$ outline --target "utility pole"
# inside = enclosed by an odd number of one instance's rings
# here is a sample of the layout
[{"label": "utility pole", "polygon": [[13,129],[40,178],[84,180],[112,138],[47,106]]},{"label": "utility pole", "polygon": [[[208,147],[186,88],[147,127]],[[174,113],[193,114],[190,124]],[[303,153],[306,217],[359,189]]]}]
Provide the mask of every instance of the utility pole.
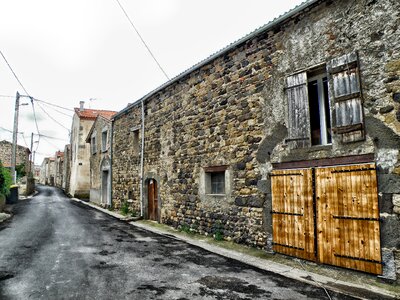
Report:
[{"label": "utility pole", "polygon": [[19,106],[20,93],[17,91],[16,95],[15,110],[14,120],[13,135],[12,155],[11,162],[11,173],[13,180],[13,184],[16,184],[16,158],[17,142],[18,126]]},{"label": "utility pole", "polygon": [[29,173],[33,172],[32,171],[32,158],[33,154],[32,156],[33,152],[32,153],[33,149],[33,138],[34,134],[32,131],[31,136],[31,144],[30,149],[29,164]]}]

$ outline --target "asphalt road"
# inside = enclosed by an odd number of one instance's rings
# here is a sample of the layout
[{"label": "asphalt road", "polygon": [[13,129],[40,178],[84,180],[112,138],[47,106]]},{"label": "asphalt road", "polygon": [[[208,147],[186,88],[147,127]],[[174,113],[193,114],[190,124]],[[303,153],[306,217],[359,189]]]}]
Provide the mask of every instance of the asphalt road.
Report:
[{"label": "asphalt road", "polygon": [[[323,289],[289,279],[282,276],[261,270],[164,236],[160,236],[137,228],[117,220],[96,210],[82,206],[64,196],[60,190],[50,187],[38,186],[39,194],[30,200],[21,201],[13,207],[14,216],[11,220],[0,225],[0,299],[297,299],[329,299]],[[331,299],[352,299],[352,298],[329,291]]]}]

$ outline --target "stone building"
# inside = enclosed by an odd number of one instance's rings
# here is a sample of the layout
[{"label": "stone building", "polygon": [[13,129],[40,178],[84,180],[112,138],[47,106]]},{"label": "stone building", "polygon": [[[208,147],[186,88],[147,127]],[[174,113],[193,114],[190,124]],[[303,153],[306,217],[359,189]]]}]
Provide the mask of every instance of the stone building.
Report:
[{"label": "stone building", "polygon": [[[12,150],[12,143],[5,140],[1,141],[0,142],[0,159],[2,162],[4,167],[10,168],[11,166]],[[25,172],[28,173],[29,171],[30,160],[29,159],[30,151],[28,148],[18,145],[17,144],[16,159],[16,165],[22,165],[22,163],[25,167]]]},{"label": "stone building", "polygon": [[55,185],[56,171],[56,159],[53,157],[48,157],[43,159],[43,161],[41,165],[40,175],[40,179],[39,181],[41,184],[54,186]]},{"label": "stone building", "polygon": [[128,199],[133,199],[133,205],[144,217],[177,227],[184,225],[201,234],[222,234],[226,239],[321,263],[359,270],[394,279],[400,268],[400,165],[399,161],[400,129],[400,2],[393,0],[366,0],[348,1],[309,0],[189,69],[119,112],[113,119],[112,168],[112,200],[116,206]]},{"label": "stone building", "polygon": [[111,119],[113,115],[104,116],[98,115],[85,141],[90,145],[91,156],[90,157],[90,201],[95,202],[104,206],[111,206],[110,195],[111,189],[111,177],[110,166],[111,166],[109,154],[110,140]]},{"label": "stone building", "polygon": [[58,151],[55,154],[55,186],[61,188],[62,186],[63,181],[64,159],[64,152]]},{"label": "stone building", "polygon": [[114,111],[87,109],[84,108],[84,101],[80,101],[80,107],[74,109],[75,111],[73,118],[71,134],[71,152],[70,175],[69,192],[72,196],[84,199],[89,199],[90,191],[90,145],[87,145],[85,140],[95,120],[98,115],[109,116],[115,114]]}]

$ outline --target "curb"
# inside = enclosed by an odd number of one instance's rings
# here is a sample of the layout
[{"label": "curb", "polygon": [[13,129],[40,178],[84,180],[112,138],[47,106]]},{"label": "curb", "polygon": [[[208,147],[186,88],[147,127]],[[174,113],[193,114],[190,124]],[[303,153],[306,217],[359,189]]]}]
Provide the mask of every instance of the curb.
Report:
[{"label": "curb", "polygon": [[[200,240],[193,239],[168,232],[143,224],[132,222],[130,217],[127,217],[120,214],[100,207],[89,202],[85,202],[76,198],[71,198],[71,200],[78,202],[107,214],[121,221],[127,222],[131,225],[169,238],[173,238],[222,256],[239,261],[246,264],[259,269],[270,272],[315,286],[322,288],[328,293],[326,289],[360,299],[400,299],[398,295],[390,293],[383,289],[375,287],[366,288],[365,286],[339,280],[335,280],[329,277],[298,269],[279,263],[255,257],[249,255],[206,243]],[[300,267],[302,267],[301,261],[298,259]]]}]

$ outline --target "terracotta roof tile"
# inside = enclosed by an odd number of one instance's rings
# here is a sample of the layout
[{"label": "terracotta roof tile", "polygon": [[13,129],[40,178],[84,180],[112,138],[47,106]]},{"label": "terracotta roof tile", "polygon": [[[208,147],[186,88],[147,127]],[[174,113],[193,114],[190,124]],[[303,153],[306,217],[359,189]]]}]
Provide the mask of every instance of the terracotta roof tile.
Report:
[{"label": "terracotta roof tile", "polygon": [[105,118],[110,119],[118,112],[114,111],[105,110],[87,109],[83,109],[81,112],[79,108],[74,108],[75,111],[79,118],[84,119],[90,119],[94,120],[99,115],[103,116]]}]

